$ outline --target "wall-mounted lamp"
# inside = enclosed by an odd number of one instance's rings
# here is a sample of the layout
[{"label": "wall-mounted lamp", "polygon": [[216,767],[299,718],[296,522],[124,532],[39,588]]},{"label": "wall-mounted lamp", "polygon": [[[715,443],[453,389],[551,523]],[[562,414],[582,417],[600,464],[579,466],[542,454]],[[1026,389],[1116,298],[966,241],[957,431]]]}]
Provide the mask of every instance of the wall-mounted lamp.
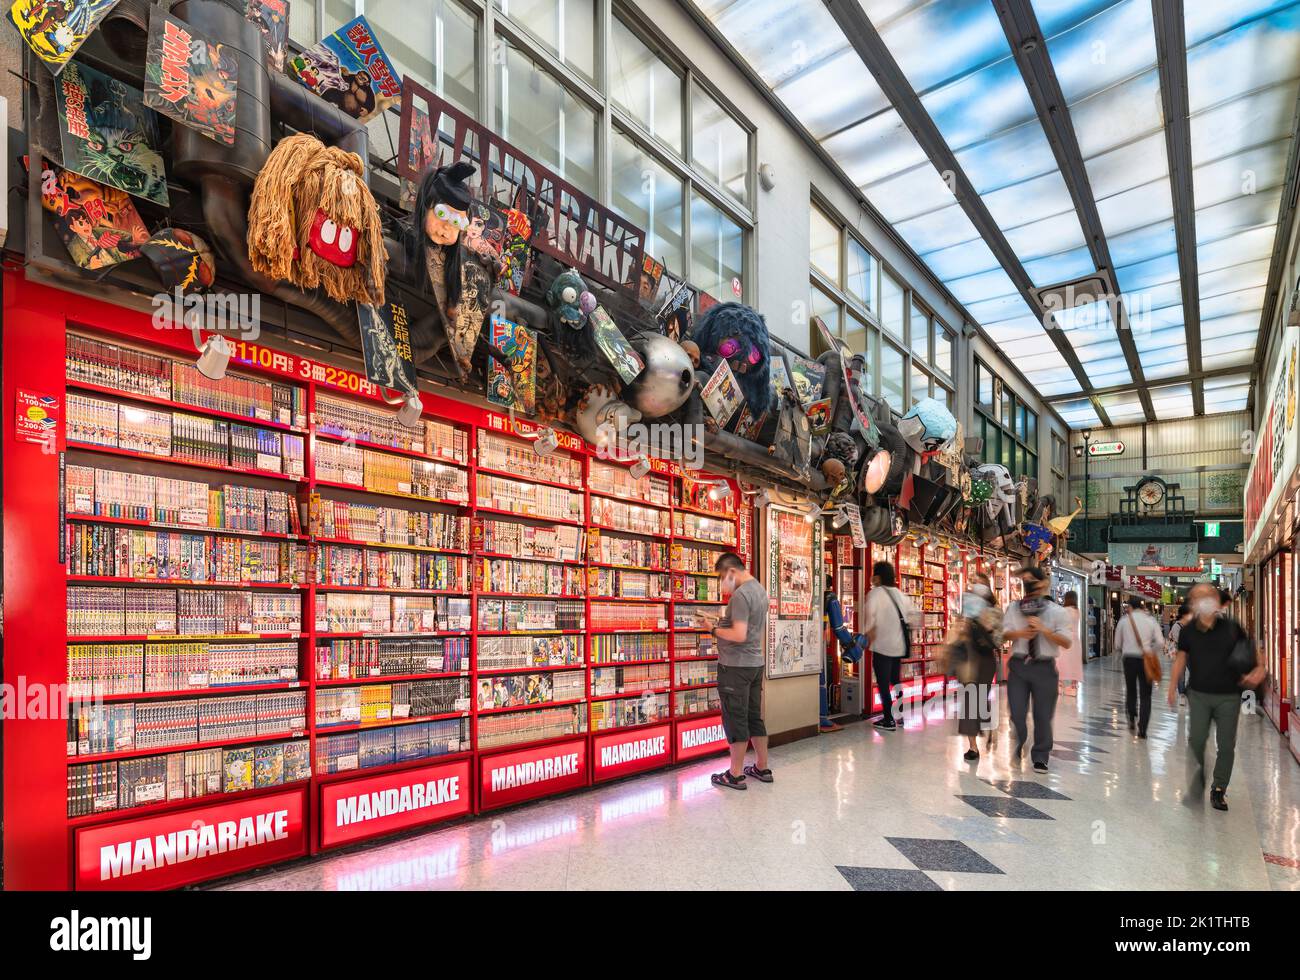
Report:
[{"label": "wall-mounted lamp", "polygon": [[200,334],[197,327],[192,327],[192,335],[195,347],[200,355],[195,364],[201,374],[213,381],[219,381],[224,378],[229,361],[233,353],[233,348],[225,338],[218,334],[211,334],[206,341],[200,342]]}]

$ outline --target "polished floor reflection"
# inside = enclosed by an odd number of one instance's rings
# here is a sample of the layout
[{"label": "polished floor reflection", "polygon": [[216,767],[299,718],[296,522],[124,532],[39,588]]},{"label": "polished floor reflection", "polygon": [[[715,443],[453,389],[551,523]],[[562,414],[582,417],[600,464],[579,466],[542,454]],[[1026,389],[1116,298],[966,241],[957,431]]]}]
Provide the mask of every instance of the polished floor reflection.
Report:
[{"label": "polished floor reflection", "polygon": [[883,735],[862,723],[773,750],[774,783],[740,793],[711,787],[708,776],[722,765],[713,759],[346,853],[332,855],[227,884],[239,889],[831,889],[893,890],[978,889],[1300,889],[1300,770],[1265,717],[1243,717],[1227,814],[1215,811],[1204,800],[1187,797],[1186,707],[1171,712],[1158,692],[1147,741],[1129,734],[1124,716],[1122,675],[1105,662],[1092,663],[1080,698],[1061,698],[1056,725],[1057,746],[1047,776],[1010,766],[1005,711],[991,752],[968,764],[939,702],[910,713],[903,731]]}]

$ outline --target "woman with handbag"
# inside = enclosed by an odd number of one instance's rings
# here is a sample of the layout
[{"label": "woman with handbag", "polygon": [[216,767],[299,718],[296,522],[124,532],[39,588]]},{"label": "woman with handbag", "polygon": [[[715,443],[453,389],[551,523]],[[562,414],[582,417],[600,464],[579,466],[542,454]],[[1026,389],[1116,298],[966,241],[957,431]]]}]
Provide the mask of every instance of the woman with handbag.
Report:
[{"label": "woman with handbag", "polygon": [[993,681],[997,672],[997,659],[1002,640],[1001,612],[992,602],[993,595],[989,579],[981,573],[972,575],[971,590],[962,596],[962,615],[948,649],[949,666],[947,672],[962,685],[958,693],[957,716],[957,732],[968,739],[968,748],[963,757],[968,763],[979,760],[978,735],[984,729],[990,742],[993,735],[992,715],[990,704]]},{"label": "woman with handbag", "polygon": [[[1185,666],[1188,670],[1189,740],[1191,755],[1197,768],[1193,776],[1190,793],[1199,797],[1205,786],[1204,753],[1211,723],[1215,725],[1217,753],[1210,793],[1211,804],[1216,810],[1227,811],[1226,791],[1234,763],[1237,728],[1241,710],[1241,690],[1258,686],[1265,679],[1266,671],[1254,641],[1234,619],[1221,615],[1222,603],[1218,590],[1207,583],[1197,583],[1187,595],[1194,617],[1180,632],[1173,671],[1176,678]],[[1171,684],[1168,696],[1170,707],[1174,705],[1177,690]]]},{"label": "woman with handbag", "polygon": [[1151,710],[1153,684],[1160,679],[1161,670],[1157,652],[1160,647],[1161,639],[1159,627],[1153,617],[1146,613],[1141,600],[1131,599],[1127,605],[1127,611],[1116,626],[1114,647],[1122,654],[1126,687],[1126,706],[1130,732],[1136,729],[1139,739],[1146,739]]}]

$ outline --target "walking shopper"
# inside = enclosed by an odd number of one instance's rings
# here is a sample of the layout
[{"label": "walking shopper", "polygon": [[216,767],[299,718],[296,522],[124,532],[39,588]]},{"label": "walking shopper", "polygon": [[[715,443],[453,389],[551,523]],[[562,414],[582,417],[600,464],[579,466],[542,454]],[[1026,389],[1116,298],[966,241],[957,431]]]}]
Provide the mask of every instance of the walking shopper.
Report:
[{"label": "walking shopper", "polygon": [[1122,655],[1126,689],[1126,710],[1130,732],[1136,729],[1139,739],[1146,739],[1151,710],[1151,701],[1153,684],[1146,673],[1144,658],[1148,655],[1154,655],[1161,649],[1161,637],[1158,622],[1145,610],[1141,600],[1133,599],[1126,604],[1126,612],[1117,624],[1115,634],[1115,647]]},{"label": "walking shopper", "polygon": [[[715,562],[721,592],[730,596],[724,617],[710,620],[710,633],[718,640],[718,687],[724,729],[730,749],[730,768],[711,777],[715,786],[747,790],[746,777],[751,776],[762,782],[773,783],[773,776],[768,764],[768,737],[762,714],[763,641],[766,629],[769,599],[767,592],[735,553],[725,552]],[[748,766],[744,764],[747,746],[752,739],[757,760]]]},{"label": "walking shopper", "polygon": [[909,598],[898,589],[893,565],[884,561],[873,564],[872,587],[868,592],[865,604],[863,624],[872,652],[872,665],[882,704],[882,717],[873,725],[881,731],[895,731],[898,726],[895,716],[893,698],[895,689],[900,682],[902,661],[908,658],[911,648],[911,629],[921,625],[921,615]]},{"label": "walking shopper", "polygon": [[[1222,613],[1222,602],[1217,589],[1207,583],[1200,583],[1192,587],[1188,597],[1193,618],[1180,632],[1173,676],[1178,676],[1184,667],[1188,668],[1189,741],[1195,768],[1188,796],[1200,797],[1205,787],[1204,753],[1211,722],[1215,725],[1217,753],[1210,793],[1211,804],[1216,810],[1227,811],[1226,792],[1233,768],[1242,689],[1256,687],[1265,678],[1265,668],[1254,643],[1239,623]],[[1170,685],[1168,700],[1172,708],[1176,694],[1174,685]]]},{"label": "walking shopper", "polygon": [[988,576],[976,572],[972,577],[970,590],[962,596],[961,618],[948,649],[948,672],[962,685],[958,692],[957,719],[958,735],[967,737],[968,747],[963,757],[968,763],[979,760],[978,736],[981,730],[987,731],[990,742],[993,732],[990,700],[1002,638],[1002,613],[992,602],[993,594]]},{"label": "walking shopper", "polygon": [[1070,645],[1063,650],[1058,662],[1059,685],[1061,693],[1070,696],[1077,696],[1082,681],[1083,657],[1079,626],[1080,614],[1077,592],[1069,591],[1063,597],[1061,607],[1069,620]]},{"label": "walking shopper", "polygon": [[[851,632],[844,621],[842,606],[839,597],[835,592],[833,576],[827,573],[825,584],[824,619],[827,628],[838,643],[841,659],[846,663],[857,663],[861,660],[866,644],[865,636]],[[823,663],[820,678],[819,730],[824,733],[839,731],[843,727],[829,719],[826,677],[826,664]],[[828,641],[827,651],[835,647]]]},{"label": "walking shopper", "polygon": [[[1191,610],[1188,600],[1184,598],[1170,627],[1168,637],[1168,652],[1169,656],[1176,658],[1178,649],[1178,642],[1182,631],[1188,624],[1192,617]],[[1174,675],[1179,704],[1186,704],[1187,676],[1187,671],[1185,667],[1182,672]]]},{"label": "walking shopper", "polygon": [[1024,585],[1024,598],[1010,604],[1004,616],[1004,638],[1012,641],[1012,653],[1007,675],[1007,697],[1016,740],[1011,762],[1018,767],[1028,735],[1027,717],[1032,703],[1034,734],[1031,756],[1035,772],[1046,773],[1053,740],[1052,724],[1059,692],[1059,680],[1056,662],[1061,651],[1069,645],[1069,622],[1065,612],[1050,599],[1050,583],[1046,574],[1039,566],[1028,566],[1017,571]]}]

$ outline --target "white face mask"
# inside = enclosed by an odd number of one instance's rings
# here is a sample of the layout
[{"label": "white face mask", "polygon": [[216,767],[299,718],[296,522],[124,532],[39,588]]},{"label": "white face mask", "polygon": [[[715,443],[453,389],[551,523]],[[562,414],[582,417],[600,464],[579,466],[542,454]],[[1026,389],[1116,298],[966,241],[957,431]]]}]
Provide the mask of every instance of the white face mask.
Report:
[{"label": "white face mask", "polygon": [[1195,601],[1193,605],[1193,610],[1198,617],[1208,618],[1217,614],[1219,610],[1219,604],[1212,598],[1206,596]]}]

